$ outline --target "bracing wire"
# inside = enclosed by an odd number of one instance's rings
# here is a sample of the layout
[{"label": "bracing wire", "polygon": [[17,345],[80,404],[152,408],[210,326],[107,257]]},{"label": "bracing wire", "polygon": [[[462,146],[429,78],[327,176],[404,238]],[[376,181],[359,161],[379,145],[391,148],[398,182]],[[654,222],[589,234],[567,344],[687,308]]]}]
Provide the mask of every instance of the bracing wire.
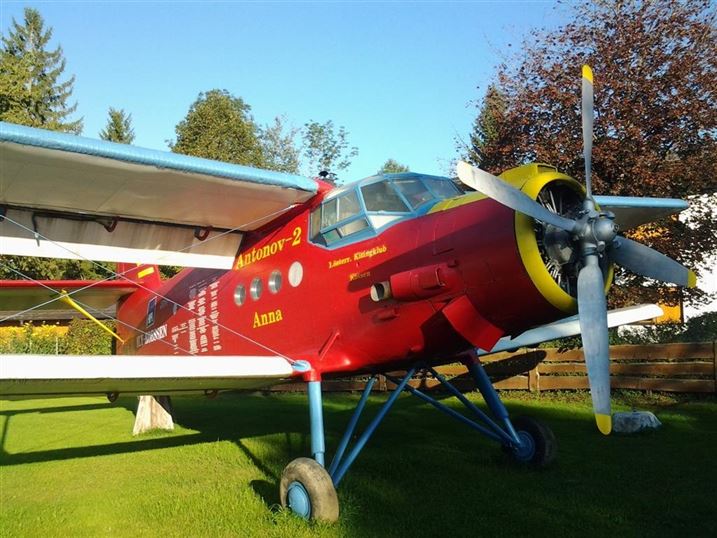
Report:
[{"label": "bracing wire", "polygon": [[[63,249],[79,259],[86,261],[110,273],[109,277],[92,283],[87,286],[72,291],[67,294],[69,296],[94,286],[101,282],[112,280],[115,277],[132,283],[139,288],[160,298],[167,301],[171,304],[194,315],[198,315],[198,312],[174,301],[168,297],[139,283],[132,281],[124,275],[127,271],[120,273],[108,269],[97,262],[79,254],[61,244],[50,239],[36,231],[29,228],[5,215],[4,219],[35,236]],[[291,358],[276,350],[208,317],[209,324],[217,326],[269,352],[285,359],[291,363],[295,363],[296,359]],[[250,225],[258,221],[266,219],[285,212],[287,208],[283,209],[241,225],[220,235],[225,235]],[[13,315],[13,317],[20,315],[55,301],[59,297]],[[29,281],[38,282],[13,268],[9,268]],[[196,246],[205,244],[206,242],[195,245],[190,245],[180,251],[187,251]],[[122,321],[117,321],[137,331],[142,332],[139,328],[130,326]],[[219,235],[207,240],[216,239]],[[55,292],[51,287],[43,285]],[[2,265],[9,267],[6,263]],[[168,342],[169,345],[174,345]]]},{"label": "bracing wire", "polygon": [[[107,316],[111,320],[124,326],[140,332],[147,337],[151,332],[144,331],[136,327],[134,327],[118,318],[112,316],[76,299],[73,300],[78,304],[92,313],[100,313]],[[57,290],[40,281],[28,276],[4,263],[0,262],[1,265],[7,268],[25,279],[51,291],[56,292]],[[196,354],[180,346],[166,340],[162,339],[157,341],[165,344],[175,349],[181,350],[189,355],[196,355]],[[45,303],[46,304],[55,300],[54,299]]]}]

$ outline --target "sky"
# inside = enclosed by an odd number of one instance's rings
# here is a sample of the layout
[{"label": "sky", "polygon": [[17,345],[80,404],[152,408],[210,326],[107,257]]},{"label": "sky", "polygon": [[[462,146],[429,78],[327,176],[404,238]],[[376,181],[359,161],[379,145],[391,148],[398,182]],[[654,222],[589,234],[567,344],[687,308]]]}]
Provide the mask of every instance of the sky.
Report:
[{"label": "sky", "polygon": [[475,101],[481,98],[499,63],[514,58],[531,28],[553,29],[566,20],[565,9],[550,1],[365,2],[239,1],[206,2],[68,1],[20,2],[0,0],[0,28],[5,35],[13,18],[21,22],[24,6],[37,8],[54,31],[52,45],[61,44],[66,60],[66,75],[76,75],[73,98],[78,104],[77,115],[84,118],[83,135],[96,138],[106,123],[108,107],[121,108],[132,115],[136,145],[167,151],[167,141],[174,138],[174,128],[200,93],[216,88],[225,89],[250,104],[255,122],[267,125],[276,115],[285,115],[288,123],[298,127],[309,121],[331,121],[349,131],[349,141],[360,152],[340,178],[349,181],[371,175],[390,157],[418,172],[445,175],[456,154],[456,137],[466,139],[476,114]]}]

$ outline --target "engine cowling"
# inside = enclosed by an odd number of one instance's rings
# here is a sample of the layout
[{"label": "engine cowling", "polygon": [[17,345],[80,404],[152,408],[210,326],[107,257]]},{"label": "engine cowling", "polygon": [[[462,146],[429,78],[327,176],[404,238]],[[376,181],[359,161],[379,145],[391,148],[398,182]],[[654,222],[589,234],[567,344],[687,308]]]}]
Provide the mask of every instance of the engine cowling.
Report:
[{"label": "engine cowling", "polygon": [[[522,262],[531,279],[542,296],[556,308],[566,313],[575,313],[577,309],[577,277],[582,266],[576,244],[568,232],[536,221],[526,215],[515,212],[515,227],[516,241]],[[571,177],[561,173],[551,166],[535,163],[506,171],[500,177],[520,189],[529,196],[558,214],[575,219],[582,210],[585,191],[582,185]],[[605,279],[605,292],[612,285],[613,266],[605,261],[601,265]]]}]

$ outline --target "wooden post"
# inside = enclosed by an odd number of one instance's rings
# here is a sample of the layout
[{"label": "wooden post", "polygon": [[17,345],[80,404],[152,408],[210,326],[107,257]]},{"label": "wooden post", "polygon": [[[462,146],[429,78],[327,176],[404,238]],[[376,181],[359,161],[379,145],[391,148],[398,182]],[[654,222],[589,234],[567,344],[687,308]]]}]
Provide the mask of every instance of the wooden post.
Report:
[{"label": "wooden post", "polygon": [[717,392],[717,341],[713,341],[712,359],[713,361],[713,369],[714,383],[715,383],[714,390],[716,394]]},{"label": "wooden post", "polygon": [[138,398],[139,401],[133,431],[133,435],[137,435],[152,430],[173,430],[174,426],[172,415],[172,411],[171,400],[169,396],[159,396],[143,395]]},{"label": "wooden post", "polygon": [[381,392],[386,392],[387,390],[386,383],[386,379],[384,375],[378,375],[378,391]]},{"label": "wooden post", "polygon": [[530,370],[529,369],[528,382],[528,387],[530,392],[540,392],[539,381],[540,375],[538,371],[538,366],[537,366]]}]

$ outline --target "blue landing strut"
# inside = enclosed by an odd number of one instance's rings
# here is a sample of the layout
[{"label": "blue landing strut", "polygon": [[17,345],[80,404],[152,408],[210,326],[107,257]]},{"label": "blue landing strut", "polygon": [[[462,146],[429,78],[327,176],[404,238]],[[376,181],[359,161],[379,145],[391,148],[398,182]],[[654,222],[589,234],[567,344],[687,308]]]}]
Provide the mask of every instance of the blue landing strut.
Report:
[{"label": "blue landing strut", "polygon": [[[401,392],[405,390],[450,416],[460,421],[491,439],[511,449],[519,460],[529,461],[535,451],[535,444],[530,437],[516,431],[512,424],[507,411],[481,364],[475,360],[466,364],[493,417],[483,411],[470,401],[456,388],[432,368],[426,368],[444,387],[462,403],[473,417],[470,418],[458,412],[425,393],[409,385],[409,381],[421,365],[414,366],[401,378],[385,375],[396,387],[376,415],[347,453],[347,449],[376,380],[374,375],[368,382],[340,441],[333,459],[328,468],[328,472],[335,487],[337,487],[372,435],[390,410]],[[308,390],[311,425],[311,448],[314,459],[323,466],[325,449],[322,406],[321,401],[321,381],[309,382]]]}]

